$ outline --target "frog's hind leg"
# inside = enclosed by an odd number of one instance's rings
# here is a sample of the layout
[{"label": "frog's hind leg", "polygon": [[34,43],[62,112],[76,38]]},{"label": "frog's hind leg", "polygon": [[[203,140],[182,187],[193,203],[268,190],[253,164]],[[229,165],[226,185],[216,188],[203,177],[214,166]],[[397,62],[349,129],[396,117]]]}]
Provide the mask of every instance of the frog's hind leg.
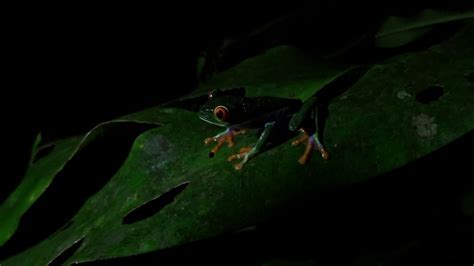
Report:
[{"label": "frog's hind leg", "polygon": [[309,160],[314,149],[317,149],[321,154],[324,159],[329,159],[329,154],[322,143],[321,138],[322,131],[324,127],[325,117],[325,106],[315,95],[305,102],[299,112],[294,115],[293,116],[289,124],[289,128],[293,131],[299,128],[302,133],[300,137],[292,142],[293,146],[305,143],[306,145],[305,151],[298,161],[301,164],[306,164]]},{"label": "frog's hind leg", "polygon": [[321,142],[318,137],[318,133],[316,133],[312,135],[312,139],[314,139],[315,146],[321,154],[322,158],[326,160],[328,160],[330,156],[329,153]]},{"label": "frog's hind leg", "polygon": [[[307,163],[311,157],[313,150],[316,149],[321,153],[322,158],[326,160],[329,159],[329,154],[319,139],[317,133],[314,134],[310,136],[307,135],[306,131],[302,130],[305,132],[302,134],[306,135],[306,146],[305,150],[303,154],[299,159],[298,162],[303,165]],[[297,140],[292,143],[294,143],[299,140]],[[302,142],[295,144],[296,145],[300,143]]]},{"label": "frog's hind leg", "polygon": [[313,115],[315,131],[309,139],[309,140],[316,149],[320,152],[323,159],[328,160],[329,158],[329,154],[328,152],[322,143],[321,139],[322,139],[323,132],[325,121],[327,117],[327,109],[326,111],[327,106],[322,104],[317,104],[314,110],[314,114]]},{"label": "frog's hind leg", "polygon": [[267,123],[265,124],[265,128],[263,132],[260,136],[257,142],[254,147],[246,147],[242,148],[238,154],[235,154],[228,157],[228,161],[232,161],[236,159],[241,159],[242,157],[242,161],[234,165],[235,170],[241,170],[245,163],[246,163],[253,157],[262,151],[268,141],[269,136],[275,124],[275,122],[271,122],[273,123]]},{"label": "frog's hind leg", "polygon": [[302,143],[305,143],[306,147],[304,152],[302,156],[299,158],[298,162],[303,165],[304,164],[310,159],[314,146],[313,136],[309,136],[309,135],[306,130],[302,128],[302,129],[298,130],[301,132],[301,136],[296,140],[292,141],[292,146],[294,146],[298,145]]},{"label": "frog's hind leg", "polygon": [[295,146],[301,144],[303,142],[308,140],[309,136],[309,135],[306,130],[305,131],[302,127],[299,131],[302,133],[299,138],[295,140],[292,142],[292,146]]},{"label": "frog's hind leg", "polygon": [[213,137],[206,138],[203,142],[207,145],[213,142],[217,142],[216,146],[210,151],[209,156],[210,158],[214,157],[214,156],[226,142],[228,143],[228,147],[230,147],[234,146],[234,136],[240,135],[246,133],[246,129],[231,129],[229,128],[223,132],[220,133]]}]

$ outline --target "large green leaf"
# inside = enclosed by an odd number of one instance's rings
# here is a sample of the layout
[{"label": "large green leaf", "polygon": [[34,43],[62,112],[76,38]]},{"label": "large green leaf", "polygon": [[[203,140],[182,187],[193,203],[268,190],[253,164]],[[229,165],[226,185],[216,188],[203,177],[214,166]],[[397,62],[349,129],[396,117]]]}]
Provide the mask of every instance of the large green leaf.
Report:
[{"label": "large green leaf", "polygon": [[[473,53],[474,28],[470,27],[449,41],[420,53],[403,55],[370,69],[351,89],[336,99],[330,106],[325,132],[325,141],[333,156],[328,162],[314,156],[309,165],[302,167],[296,162],[303,148],[291,147],[288,142],[259,155],[248,163],[242,171],[236,172],[225,158],[233,152],[229,149],[223,149],[214,160],[207,157],[207,149],[201,140],[221,130],[198,120],[195,113],[177,108],[156,108],[126,117],[151,122],[160,117],[159,113],[166,113],[167,121],[161,127],[148,131],[137,138],[126,161],[116,174],[102,190],[88,200],[74,218],[70,226],[46,239],[41,243],[3,262],[2,265],[45,265],[75,243],[82,241],[79,248],[67,262],[79,262],[131,255],[158,250],[238,230],[269,218],[289,202],[296,202],[330,188],[361,182],[417,159],[451,142],[474,128],[474,84],[467,78],[474,69]],[[261,62],[257,56],[253,62],[260,67],[252,67],[252,61],[247,61],[212,81],[204,88],[236,85],[248,87],[251,96],[264,94],[305,98],[311,92],[319,90],[318,84],[326,84],[315,71],[321,67],[297,63],[305,54],[289,48],[279,48],[264,55],[265,61]],[[174,200],[156,213],[142,220],[124,224],[123,218],[146,203],[158,198],[169,196],[169,191],[176,192]],[[279,52],[295,51],[295,64],[280,61]],[[257,141],[257,135],[246,135],[237,140],[238,147]],[[443,87],[442,95],[431,97],[432,88],[436,90]],[[275,66],[282,67],[281,71],[271,72]]]},{"label": "large green leaf", "polygon": [[224,88],[236,86],[247,88],[247,96],[270,96],[291,98],[295,98],[305,100],[326,85],[353,68],[353,66],[341,66],[331,64],[316,57],[294,48],[286,46],[280,46],[267,51],[255,58],[246,59],[236,67],[227,70],[214,77],[209,83],[202,84],[196,91],[184,98],[188,98],[199,95],[206,94],[210,90],[214,88]]},{"label": "large green leaf", "polygon": [[[83,148],[117,124],[128,122],[137,123],[144,123],[165,124],[176,120],[172,111],[166,109],[154,108],[154,109],[127,116],[120,119],[100,124],[84,135],[58,141],[39,147],[34,147],[32,161],[21,184],[0,207],[0,216],[4,217],[0,222],[0,247],[15,233],[21,218],[49,186],[53,182],[54,178],[75,155]],[[288,74],[288,79],[295,84],[298,82],[311,83],[305,87],[307,94],[313,93],[307,90],[317,90],[343,73],[346,68],[332,68],[320,61],[315,63],[298,50],[290,47],[278,47],[258,57],[247,60],[237,68],[228,71],[220,75],[220,79],[237,74],[242,77],[242,81],[246,84],[262,83],[262,79],[271,80],[271,75],[278,72]],[[53,147],[51,152],[38,160],[34,155],[39,151],[48,147]],[[287,63],[294,64],[293,72],[288,71]],[[268,94],[278,96],[281,90],[276,90]],[[296,98],[306,91],[299,89],[300,95],[291,95]],[[249,89],[250,95],[258,91]],[[255,69],[263,69],[260,71],[254,72]],[[207,93],[202,90],[197,93]],[[309,80],[310,75],[314,76]]]},{"label": "large green leaf", "polygon": [[[40,135],[35,142],[32,154],[28,168],[22,181],[12,194],[0,205],[0,247],[5,244],[16,231],[21,218],[43,193],[49,186],[53,182],[54,178],[64,167],[80,150],[88,145],[100,136],[105,134],[110,130],[117,130],[117,125],[128,123],[134,123],[139,124],[150,123],[136,120],[124,120],[122,119],[99,124],[86,134],[56,141],[45,145],[39,146],[41,140]],[[46,154],[40,157],[40,152],[47,150],[52,149]]]},{"label": "large green leaf", "polygon": [[390,48],[397,47],[407,44],[419,38],[432,30],[434,26],[445,23],[464,20],[474,18],[474,10],[460,11],[444,11],[427,9],[421,12],[417,16],[407,18],[394,16],[387,18],[385,22],[381,26],[378,32],[375,36],[375,42],[378,47]]}]

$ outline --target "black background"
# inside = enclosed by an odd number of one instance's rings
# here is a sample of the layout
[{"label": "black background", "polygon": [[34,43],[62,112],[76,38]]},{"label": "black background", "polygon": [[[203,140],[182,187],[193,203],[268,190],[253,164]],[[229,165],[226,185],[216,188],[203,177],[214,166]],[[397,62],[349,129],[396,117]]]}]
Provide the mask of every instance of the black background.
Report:
[{"label": "black background", "polygon": [[210,41],[244,33],[270,20],[300,8],[314,9],[320,18],[318,32],[305,35],[324,46],[337,45],[342,36],[349,35],[357,28],[366,28],[386,14],[408,15],[427,7],[460,8],[470,5],[470,1],[454,1],[439,3],[428,1],[413,1],[409,3],[389,1],[378,3],[339,0],[327,1],[248,2],[235,1],[216,3],[211,1],[189,2],[165,2],[150,6],[125,4],[95,5],[78,4],[26,5],[8,7],[4,9],[7,14],[2,32],[2,54],[3,72],[1,101],[3,153],[8,158],[2,179],[19,179],[34,138],[40,131],[46,141],[84,132],[99,122],[161,103],[192,90],[196,85],[196,57]]},{"label": "black background", "polygon": [[196,87],[196,59],[199,52],[212,40],[244,31],[269,19],[277,16],[296,6],[299,2],[264,6],[234,2],[230,4],[214,4],[210,2],[189,3],[183,1],[149,6],[112,4],[108,5],[28,5],[9,7],[2,33],[2,52],[3,74],[0,110],[2,115],[2,152],[6,159],[2,161],[3,172],[0,178],[0,192],[5,193],[21,176],[28,159],[31,146],[36,135],[41,132],[45,141],[85,132],[97,123],[158,104],[190,91]]},{"label": "black background", "polygon": [[97,5],[74,4],[56,5],[26,5],[4,8],[8,14],[2,30],[2,57],[3,69],[1,107],[2,121],[1,134],[3,159],[0,177],[0,193],[3,198],[19,181],[23,173],[34,138],[41,131],[45,141],[85,132],[99,122],[155,105],[191,91],[196,87],[196,57],[209,41],[246,32],[272,19],[302,7],[318,8],[326,20],[321,20],[321,31],[316,34],[326,46],[338,43],[338,36],[352,33],[341,29],[352,27],[368,27],[371,21],[376,21],[385,14],[410,14],[427,7],[457,8],[470,5],[470,1],[452,1],[441,3],[418,1],[407,3],[391,1],[380,3],[340,1],[297,1],[258,3],[235,1],[215,3],[210,1],[192,2],[159,2],[152,6],[123,4]]}]

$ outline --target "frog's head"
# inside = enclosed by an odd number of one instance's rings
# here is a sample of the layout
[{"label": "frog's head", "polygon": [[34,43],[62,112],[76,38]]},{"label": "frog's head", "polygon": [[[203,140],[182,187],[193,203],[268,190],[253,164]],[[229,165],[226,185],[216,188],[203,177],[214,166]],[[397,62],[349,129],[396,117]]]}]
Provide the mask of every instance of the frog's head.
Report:
[{"label": "frog's head", "polygon": [[246,119],[244,104],[244,96],[245,92],[242,88],[238,88],[224,91],[222,90],[214,90],[208,93],[208,101],[200,107],[198,115],[200,119],[208,123],[224,127],[239,123]]}]

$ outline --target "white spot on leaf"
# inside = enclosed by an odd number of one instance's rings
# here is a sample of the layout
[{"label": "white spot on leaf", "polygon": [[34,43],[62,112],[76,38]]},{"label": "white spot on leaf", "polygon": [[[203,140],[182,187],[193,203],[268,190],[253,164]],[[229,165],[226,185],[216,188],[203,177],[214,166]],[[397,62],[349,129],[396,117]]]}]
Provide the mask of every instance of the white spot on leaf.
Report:
[{"label": "white spot on leaf", "polygon": [[406,98],[408,98],[412,96],[411,94],[405,91],[399,91],[397,94],[397,98],[402,99],[402,100]]},{"label": "white spot on leaf", "polygon": [[423,138],[431,137],[437,134],[437,127],[438,125],[434,123],[435,118],[422,113],[422,114],[413,117],[412,120],[412,124],[415,128],[417,133],[420,137],[425,137]]},{"label": "white spot on leaf", "polygon": [[175,161],[177,157],[174,147],[171,142],[168,141],[167,138],[158,134],[149,138],[145,141],[143,150],[148,158],[147,162],[151,171],[156,171],[160,169],[171,162]]}]

